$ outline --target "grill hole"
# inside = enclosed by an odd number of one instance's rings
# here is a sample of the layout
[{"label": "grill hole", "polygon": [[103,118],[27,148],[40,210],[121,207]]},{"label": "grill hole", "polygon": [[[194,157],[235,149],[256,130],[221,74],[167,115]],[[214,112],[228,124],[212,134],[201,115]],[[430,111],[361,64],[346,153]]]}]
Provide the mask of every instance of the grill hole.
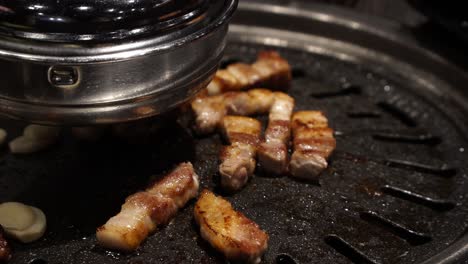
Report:
[{"label": "grill hole", "polygon": [[457,170],[453,168],[449,168],[447,165],[437,166],[422,164],[414,162],[401,160],[391,159],[386,159],[385,162],[386,166],[410,170],[425,173],[432,174],[447,178],[455,176],[457,172]]},{"label": "grill hole", "polygon": [[370,223],[381,227],[387,230],[393,234],[400,237],[405,240],[412,245],[420,245],[431,241],[433,239],[429,235],[414,231],[400,224],[385,218],[374,212],[370,211],[360,213],[360,218]]},{"label": "grill hole", "polygon": [[297,263],[290,255],[282,253],[283,254],[278,254],[276,258],[276,264],[297,264]]},{"label": "grill hole", "polygon": [[306,71],[301,68],[293,68],[292,71],[292,77],[295,79],[303,78],[307,76]]},{"label": "grill hole", "polygon": [[380,118],[381,116],[381,114],[377,112],[348,112],[347,115],[349,118],[353,118],[357,119],[360,118]]},{"label": "grill hole", "polygon": [[329,235],[325,237],[324,241],[338,252],[346,257],[354,263],[359,264],[377,264],[377,262],[371,259],[360,251],[348,243],[338,236],[336,235]]},{"label": "grill hole", "polygon": [[439,137],[434,136],[430,134],[414,134],[416,135],[409,134],[385,132],[386,133],[383,132],[379,133],[375,133],[373,136],[374,139],[383,141],[396,142],[408,143],[419,144],[436,145],[441,143],[441,138]]},{"label": "grill hole", "polygon": [[416,193],[407,190],[392,186],[387,185],[382,187],[382,191],[386,194],[412,202],[425,206],[437,211],[447,211],[452,209],[457,205],[450,201],[445,200],[441,199],[435,199]]},{"label": "grill hole", "polygon": [[45,264],[49,263],[47,261],[43,259],[38,258],[36,259],[31,260],[28,264]]},{"label": "grill hole", "polygon": [[222,60],[220,64],[219,68],[224,69],[226,68],[231,64],[243,62],[243,60],[239,58],[233,57],[229,58],[227,58]]},{"label": "grill hole", "polygon": [[311,96],[318,99],[322,99],[327,98],[341,96],[355,95],[359,95],[362,94],[362,88],[358,86],[354,85],[345,85],[344,87],[338,90],[330,90],[312,93]]},{"label": "grill hole", "polygon": [[414,127],[417,126],[417,122],[408,114],[404,111],[396,106],[387,102],[380,102],[376,105],[399,120],[406,125],[410,127]]}]

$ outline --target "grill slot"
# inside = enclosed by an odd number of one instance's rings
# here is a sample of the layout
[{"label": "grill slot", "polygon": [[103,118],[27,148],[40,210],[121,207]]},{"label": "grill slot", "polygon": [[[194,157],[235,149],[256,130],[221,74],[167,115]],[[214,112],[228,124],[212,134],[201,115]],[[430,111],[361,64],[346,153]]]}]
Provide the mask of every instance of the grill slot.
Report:
[{"label": "grill slot", "polygon": [[381,102],[377,103],[378,108],[379,107],[384,111],[388,113],[394,117],[399,120],[404,124],[410,127],[416,127],[417,123],[408,113],[397,106],[391,103],[387,102]]},{"label": "grill slot", "polygon": [[363,118],[375,118],[373,119],[381,118],[381,114],[379,112],[371,111],[358,111],[354,112],[347,112],[347,116],[350,118],[356,119]]},{"label": "grill slot", "polygon": [[31,260],[28,264],[48,264],[48,263],[47,261],[43,259],[38,258],[36,259]]},{"label": "grill slot", "polygon": [[315,91],[309,95],[312,97],[318,99],[324,99],[332,97],[346,96],[353,95],[358,95],[362,94],[362,88],[358,86],[354,85],[345,85],[340,89],[334,90],[326,89],[322,91]]},{"label": "grill slot", "polygon": [[372,135],[374,139],[383,141],[396,142],[408,143],[415,144],[419,144],[436,145],[440,144],[442,140],[440,137],[434,136],[430,134],[409,134],[394,132],[380,132]]},{"label": "grill slot", "polygon": [[354,263],[359,264],[377,264],[379,263],[374,260],[372,260],[367,256],[359,250],[350,244],[340,237],[336,235],[329,235],[324,238],[324,241],[338,252],[346,257]]},{"label": "grill slot", "polygon": [[[347,152],[336,151],[335,156],[343,159],[364,162],[372,161],[392,168],[397,168],[412,171],[439,176],[445,178],[449,178],[453,177],[457,175],[457,169],[452,168],[445,164],[441,165],[432,165],[422,164],[417,162],[387,158],[371,157],[355,154]],[[346,135],[350,135],[340,131],[335,131],[335,136],[340,137]]]},{"label": "grill slot", "polygon": [[296,67],[295,66],[292,70],[292,76],[294,79],[298,79],[305,78],[307,75],[306,71],[304,69]]},{"label": "grill slot", "polygon": [[387,166],[392,167],[415,171],[426,173],[448,178],[457,175],[457,170],[449,167],[445,164],[440,166],[437,166],[422,164],[415,162],[402,160],[392,159],[386,159],[384,162]]},{"label": "grill slot", "polygon": [[381,216],[375,212],[369,211],[365,212],[360,212],[360,218],[370,223],[375,225],[380,226],[386,230],[400,237],[405,240],[412,245],[420,245],[431,241],[433,239],[429,235],[411,230],[411,229],[404,226]]},{"label": "grill slot", "polygon": [[276,260],[276,264],[298,264],[290,255],[286,254],[282,253],[284,254],[281,254],[277,255]]},{"label": "grill slot", "polygon": [[382,191],[386,194],[422,205],[423,205],[437,211],[447,211],[452,209],[457,205],[451,201],[440,199],[436,199],[432,198],[400,188],[392,186],[387,185],[382,187]]}]

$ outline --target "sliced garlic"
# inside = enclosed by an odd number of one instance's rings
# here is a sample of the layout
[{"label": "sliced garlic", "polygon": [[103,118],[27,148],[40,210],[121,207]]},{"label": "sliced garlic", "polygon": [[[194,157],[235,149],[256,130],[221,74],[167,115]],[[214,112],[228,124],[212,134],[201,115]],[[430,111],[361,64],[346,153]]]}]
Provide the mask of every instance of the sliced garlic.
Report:
[{"label": "sliced garlic", "polygon": [[46,229],[46,218],[44,213],[40,209],[20,203],[12,202],[0,204],[0,223],[4,228],[6,234],[11,237],[25,243],[33,242],[42,237]]},{"label": "sliced garlic", "polygon": [[6,130],[0,128],[0,146],[2,146],[5,142],[7,137],[7,133]]},{"label": "sliced garlic", "polygon": [[32,124],[34,125],[29,125],[24,128],[23,132],[23,136],[27,137],[28,138],[40,140],[54,140],[59,136],[61,128],[57,127],[56,127],[36,125]]},{"label": "sliced garlic", "polygon": [[24,154],[37,152],[42,150],[48,147],[51,143],[51,141],[47,140],[40,140],[29,138],[24,136],[20,136],[9,142],[9,147],[11,152],[17,154]]},{"label": "sliced garlic", "polygon": [[8,202],[0,204],[0,225],[7,229],[18,230],[22,230],[30,226],[34,221],[35,216],[32,208],[21,203],[13,202]]},{"label": "sliced garlic", "polygon": [[28,125],[23,131],[23,136],[18,137],[9,143],[9,148],[12,153],[22,153],[20,154],[32,153],[40,151],[48,147],[53,144],[57,140],[60,133],[60,127],[52,127],[36,125]]}]

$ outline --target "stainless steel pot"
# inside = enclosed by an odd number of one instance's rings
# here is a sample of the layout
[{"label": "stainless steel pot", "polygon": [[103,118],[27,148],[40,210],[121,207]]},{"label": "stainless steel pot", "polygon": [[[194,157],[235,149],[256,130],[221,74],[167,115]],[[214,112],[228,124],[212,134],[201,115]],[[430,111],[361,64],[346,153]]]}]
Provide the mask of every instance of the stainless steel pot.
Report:
[{"label": "stainless steel pot", "polygon": [[[45,15],[39,5],[30,5],[20,10],[17,6],[0,6],[0,84],[0,113],[12,117],[45,124],[80,124],[120,122],[138,119],[162,113],[186,101],[207,84],[216,70],[224,49],[228,22],[237,5],[237,0],[226,0],[184,1],[192,3],[190,10],[176,5],[162,13],[148,12],[162,9],[161,5],[175,1],[167,0],[156,6],[120,6],[121,10],[116,15],[106,17],[107,24],[88,21],[89,17],[83,16],[77,20],[75,16],[65,17],[49,16],[47,21],[72,21],[69,25],[54,28],[50,23],[42,27],[39,20],[29,24],[25,22]],[[71,7],[65,6],[54,6],[57,13],[64,14]],[[82,0],[89,5],[82,5],[81,9],[99,1]],[[111,6],[99,12],[103,13],[118,9]],[[30,7],[37,9],[35,14],[25,13]],[[28,14],[30,19],[14,19]],[[117,23],[119,19],[127,19],[129,23]],[[126,12],[133,15],[128,17],[118,15]],[[143,11],[135,14],[129,10]],[[155,1],[135,1],[148,3]]]}]

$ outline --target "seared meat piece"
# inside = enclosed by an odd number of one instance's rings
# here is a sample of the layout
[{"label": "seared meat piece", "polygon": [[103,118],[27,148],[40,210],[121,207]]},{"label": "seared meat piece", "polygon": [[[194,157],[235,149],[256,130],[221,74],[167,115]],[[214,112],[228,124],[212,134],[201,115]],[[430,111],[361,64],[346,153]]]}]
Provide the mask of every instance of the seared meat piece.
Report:
[{"label": "seared meat piece", "polygon": [[249,219],[241,213],[234,210],[229,202],[207,190],[203,190],[195,206],[194,213],[196,221],[200,227],[201,236],[206,240],[217,250],[223,253],[229,260],[238,261],[244,263],[260,263],[262,254],[266,251],[268,244],[268,235],[263,231],[259,227],[256,223]]},{"label": "seared meat piece", "polygon": [[280,56],[277,52],[271,51],[264,51],[259,53],[257,61],[251,65],[240,63],[235,63],[228,66],[226,70],[218,70],[214,78],[207,88],[208,94],[213,95],[220,94],[229,91],[234,91],[245,90],[254,87],[263,87],[273,89],[286,89],[289,87],[291,79],[291,68],[287,61]]},{"label": "seared meat piece", "polygon": [[205,97],[197,97],[192,103],[192,109],[195,115],[195,130],[200,134],[206,134],[211,133],[220,127],[223,117],[228,114],[233,115],[249,115],[266,113],[269,111],[274,99],[274,93],[265,89],[253,89],[246,92],[230,92],[220,95]]},{"label": "seared meat piece", "polygon": [[328,121],[321,111],[302,111],[294,114],[292,119],[292,123],[294,151],[292,155],[289,168],[292,176],[303,179],[316,180],[318,176],[328,165],[327,160],[335,148],[336,146],[336,141],[333,135],[333,130],[328,127]]},{"label": "seared meat piece", "polygon": [[230,146],[225,146],[221,152],[221,163],[219,167],[219,171],[221,176],[221,186],[225,189],[231,191],[236,191],[242,188],[247,182],[254,172],[256,164],[255,158],[257,145],[259,141],[261,130],[261,125],[259,121],[248,117],[234,116],[226,116],[223,120],[222,133],[229,142]]},{"label": "seared meat piece", "polygon": [[228,92],[223,95],[227,114],[234,115],[251,115],[268,113],[274,100],[274,93],[269,90],[265,89],[253,89],[246,92]]},{"label": "seared meat piece", "polygon": [[195,117],[195,131],[200,134],[206,134],[213,133],[219,126],[223,118],[226,114],[226,108],[223,95],[217,95],[219,96],[205,97],[199,97],[194,100],[191,104]]},{"label": "seared meat piece", "polygon": [[5,237],[3,228],[0,225],[0,263],[6,263],[7,261],[11,259],[11,249],[8,242]]},{"label": "seared meat piece", "polygon": [[274,102],[270,110],[268,127],[265,132],[265,139],[258,149],[258,160],[263,170],[277,175],[283,173],[287,170],[288,160],[288,146],[291,132],[290,127],[291,116],[294,108],[294,99],[288,95],[280,92],[276,92]]},{"label": "seared meat piece", "polygon": [[146,237],[155,231],[158,225],[167,224],[181,207],[183,207],[189,200],[197,195],[199,186],[199,181],[198,176],[195,172],[191,163],[183,163],[163,178],[157,181],[144,191],[132,195],[127,198],[120,211],[117,215],[109,219],[106,224],[98,228],[96,233],[99,244],[107,248],[125,251],[134,251]]}]

